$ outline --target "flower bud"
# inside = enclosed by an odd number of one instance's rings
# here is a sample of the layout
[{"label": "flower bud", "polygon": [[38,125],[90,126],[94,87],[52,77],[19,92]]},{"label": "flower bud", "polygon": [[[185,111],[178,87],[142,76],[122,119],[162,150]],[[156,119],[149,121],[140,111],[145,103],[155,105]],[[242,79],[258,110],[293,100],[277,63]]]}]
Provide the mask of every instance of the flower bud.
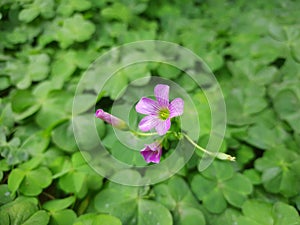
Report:
[{"label": "flower bud", "polygon": [[128,131],[129,129],[129,127],[126,122],[106,112],[101,109],[98,109],[95,114],[96,117],[103,120],[104,121],[110,124],[114,127],[121,130]]},{"label": "flower bud", "polygon": [[235,157],[233,157],[230,155],[224,153],[220,153],[220,152],[216,154],[216,156],[218,159],[231,161],[235,161]]},{"label": "flower bud", "polygon": [[147,163],[153,162],[154,163],[159,163],[160,161],[161,156],[162,152],[162,147],[160,143],[158,142],[154,142],[154,143],[146,145],[145,144],[145,148],[140,151],[140,152],[144,159]]}]

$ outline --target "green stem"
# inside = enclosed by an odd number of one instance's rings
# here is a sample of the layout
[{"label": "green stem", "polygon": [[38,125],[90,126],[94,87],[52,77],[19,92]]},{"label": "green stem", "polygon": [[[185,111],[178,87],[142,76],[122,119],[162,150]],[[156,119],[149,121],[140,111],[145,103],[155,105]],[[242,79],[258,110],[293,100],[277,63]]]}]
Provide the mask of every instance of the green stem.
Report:
[{"label": "green stem", "polygon": [[144,133],[133,130],[130,130],[130,132],[134,134],[136,136],[153,136],[158,134],[156,132],[148,133]]},{"label": "green stem", "polygon": [[[156,132],[145,133],[136,131],[134,130],[130,130],[130,132],[137,136],[151,136],[158,135],[158,133]],[[166,131],[168,132],[166,134],[170,133],[174,133],[170,131]]]},{"label": "green stem", "polygon": [[213,157],[217,157],[219,159],[224,160],[235,161],[235,157],[233,157],[227,154],[223,153],[218,153],[220,152],[214,153],[216,152],[211,152],[203,148],[193,141],[188,135],[183,133],[183,136],[195,147],[205,153]]},{"label": "green stem", "polygon": [[[219,159],[224,160],[235,161],[235,157],[232,156],[224,153],[216,152],[211,152],[204,148],[200,146],[191,139],[187,134],[183,133],[182,132],[179,136],[178,134],[171,131],[166,132],[169,133],[174,133],[180,140],[182,136],[186,138],[191,144],[199,150],[200,150],[205,153],[213,157],[217,157]],[[133,130],[130,130],[130,132],[137,136],[153,136],[158,134],[156,132],[148,133],[144,133]]]},{"label": "green stem", "polygon": [[198,149],[205,153],[210,155],[212,156],[216,155],[214,153],[207,150],[203,148],[194,142],[188,135],[184,134],[182,135],[194,146]]}]

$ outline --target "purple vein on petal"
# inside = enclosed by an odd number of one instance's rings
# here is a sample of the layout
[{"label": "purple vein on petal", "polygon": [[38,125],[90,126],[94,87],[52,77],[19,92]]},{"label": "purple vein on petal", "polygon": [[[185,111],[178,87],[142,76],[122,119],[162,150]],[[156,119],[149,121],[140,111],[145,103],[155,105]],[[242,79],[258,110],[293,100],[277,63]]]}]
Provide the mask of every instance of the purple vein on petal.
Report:
[{"label": "purple vein on petal", "polygon": [[169,86],[167,85],[159,84],[155,86],[154,91],[155,96],[157,100],[161,107],[162,106],[167,107],[169,104]]},{"label": "purple vein on petal", "polygon": [[182,115],[183,114],[184,106],[184,102],[181,98],[177,98],[175,99],[171,102],[169,106],[170,114],[170,118],[171,118]]},{"label": "purple vein on petal", "polygon": [[162,153],[162,149],[161,145],[157,142],[154,142],[154,143],[147,145],[145,145],[145,148],[141,150],[141,154],[147,163],[153,162],[154,163],[158,163],[160,162],[160,158]]},{"label": "purple vein on petal", "polygon": [[167,133],[166,132],[170,129],[171,125],[171,122],[169,117],[168,119],[164,120],[159,120],[156,126],[155,127],[156,130],[159,135],[163,135]]},{"label": "purple vein on petal", "polygon": [[159,109],[159,107],[158,103],[154,100],[149,98],[143,97],[142,97],[135,107],[137,112],[142,114],[151,115],[155,115]]},{"label": "purple vein on petal", "polygon": [[158,122],[158,118],[154,116],[150,115],[145,117],[140,121],[139,125],[139,129],[143,131],[148,131],[157,126]]}]

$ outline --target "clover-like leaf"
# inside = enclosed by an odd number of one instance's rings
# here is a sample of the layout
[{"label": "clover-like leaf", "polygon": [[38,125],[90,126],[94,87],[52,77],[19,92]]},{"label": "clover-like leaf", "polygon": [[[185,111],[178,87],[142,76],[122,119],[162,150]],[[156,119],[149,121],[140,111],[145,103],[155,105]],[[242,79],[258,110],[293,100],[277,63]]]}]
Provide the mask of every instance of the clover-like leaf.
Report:
[{"label": "clover-like leaf", "polygon": [[218,225],[230,225],[235,224],[237,223],[237,219],[241,214],[241,212],[239,210],[229,207],[222,213],[220,214],[208,214],[207,217],[208,217],[207,219],[211,224]]},{"label": "clover-like leaf", "polygon": [[77,217],[75,212],[73,210],[69,209],[63,209],[65,210],[61,210],[55,211],[50,213],[50,221],[49,225],[58,225],[73,224],[75,221]]},{"label": "clover-like leaf", "polygon": [[47,225],[49,221],[50,217],[47,212],[43,210],[40,210],[38,211],[28,218],[23,224],[24,225],[30,225],[34,224]]},{"label": "clover-like leaf", "polygon": [[294,152],[290,151],[285,148],[283,152],[280,148],[278,149],[272,149],[264,153],[263,157],[256,160],[255,163],[255,167],[258,171],[262,172],[262,181],[263,185],[268,192],[275,193],[280,193],[287,197],[295,196],[298,192],[299,187],[300,189],[300,173],[299,175],[300,167],[300,159],[298,155]]},{"label": "clover-like leaf", "polygon": [[5,76],[1,77],[0,78],[0,90],[4,90],[10,86],[11,84],[9,78]]},{"label": "clover-like leaf", "polygon": [[101,213],[108,213],[119,218],[125,224],[129,223],[131,224],[144,225],[161,224],[172,225],[172,218],[170,213],[164,206],[157,202],[143,199],[138,197],[139,189],[138,187],[129,187],[114,184],[98,193],[95,199],[95,208]]},{"label": "clover-like leaf", "polygon": [[174,216],[175,223],[181,225],[196,224],[200,225],[205,224],[205,220],[204,216],[202,212],[199,208],[199,205],[188,186],[188,185],[182,178],[178,177],[174,177],[164,183],[154,186],[155,199],[166,207],[171,210]]},{"label": "clover-like leaf", "polygon": [[0,185],[0,206],[9,202],[13,201],[15,197],[15,194],[12,194],[10,190],[8,189],[8,185],[4,184]]},{"label": "clover-like leaf", "polygon": [[41,193],[43,189],[47,187],[51,184],[52,180],[52,175],[49,169],[45,167],[39,167],[35,169],[30,171],[25,172],[24,180],[23,178],[21,185],[20,183],[19,191],[25,195],[30,196],[35,196]]},{"label": "clover-like leaf", "polygon": [[95,25],[89,21],[84,19],[82,15],[80,14],[76,14],[71,17],[64,20],[63,19],[63,24],[61,28],[57,31],[57,39],[59,42],[62,48],[66,48],[67,47],[75,42],[83,42],[89,39],[95,31]]},{"label": "clover-like leaf", "polygon": [[132,20],[132,16],[131,12],[127,6],[121,3],[114,3],[113,5],[105,8],[101,11],[101,14],[104,18],[109,19],[113,19],[120,20],[126,23],[130,22],[131,18]]},{"label": "clover-like leaf", "polygon": [[36,97],[28,90],[18,90],[20,91],[16,91],[12,97],[12,110],[17,114],[16,118],[19,120],[21,120],[30,116],[39,110],[40,106],[40,105],[37,101]]},{"label": "clover-like leaf", "polygon": [[48,74],[50,69],[49,67],[50,59],[48,55],[46,54],[38,54],[34,55],[30,55],[29,58],[29,62],[26,76],[29,76],[32,81],[38,81],[42,80],[46,78]]},{"label": "clover-like leaf", "polygon": [[53,16],[54,14],[54,1],[52,0],[35,0],[30,4],[24,5],[27,7],[23,9],[22,9],[20,13],[19,14],[19,20],[23,21],[26,23],[28,23],[32,21],[41,14],[44,18],[49,18]]},{"label": "clover-like leaf", "polygon": [[144,160],[140,153],[141,152],[135,151],[132,149],[131,149],[120,142],[119,141],[115,141],[111,149],[111,154],[117,159],[125,163],[132,165],[146,165]]},{"label": "clover-like leaf", "polygon": [[71,196],[63,199],[59,199],[48,201],[43,205],[43,208],[49,211],[55,211],[65,209],[67,208],[74,203],[76,199],[75,198],[74,196]]},{"label": "clover-like leaf", "polygon": [[300,63],[300,53],[299,49],[300,45],[300,41],[298,40],[296,40],[291,46],[291,54],[294,60],[298,63]]},{"label": "clover-like leaf", "polygon": [[[63,165],[61,165],[61,173],[55,174],[54,177],[59,177],[59,181],[58,184],[61,189],[67,193],[73,193],[80,197],[82,197],[86,195],[89,189],[99,189],[102,185],[102,177],[100,176],[91,168],[89,166],[83,157],[80,152],[75,152],[71,158],[71,162],[64,158],[60,158],[63,160]],[[61,163],[61,160],[57,161]]]},{"label": "clover-like leaf", "polygon": [[71,113],[71,106],[72,96],[69,92],[54,90],[56,91],[53,91],[49,92],[47,97],[44,101],[40,110],[36,116],[35,119],[39,126],[43,128],[49,128],[50,126],[54,126],[59,123],[67,119],[69,119],[69,117]]},{"label": "clover-like leaf", "polygon": [[287,41],[288,37],[287,38],[287,34],[284,28],[284,27],[279,24],[271,23],[268,28],[270,34],[272,38],[273,38],[278,41],[283,41],[281,42]]},{"label": "clover-like leaf", "polygon": [[[243,140],[252,145],[261,149],[268,149],[273,148],[277,146],[283,145],[284,141],[283,143],[284,135],[280,132],[282,132],[281,127],[270,127],[262,123],[258,124],[256,124],[250,127],[249,128],[246,136],[242,138]],[[277,137],[279,136],[280,138]]]},{"label": "clover-like leaf", "polygon": [[213,213],[219,213],[223,212],[226,208],[228,203],[236,207],[241,207],[246,199],[248,195],[252,193],[252,185],[247,177],[239,173],[234,173],[232,166],[226,162],[214,161],[213,164],[200,174],[194,176],[191,183],[192,189],[198,199],[202,201],[206,209]]},{"label": "clover-like leaf", "polygon": [[12,202],[11,202],[0,207],[0,216],[1,220],[0,223],[1,225],[16,224],[20,224],[29,225],[34,224],[47,225],[49,220],[49,216],[46,212],[42,210],[38,210],[37,206],[31,199],[19,197]]},{"label": "clover-like leaf", "polygon": [[121,221],[117,218],[113,216],[105,214],[87,213],[89,214],[85,214],[79,217],[74,224],[75,225],[107,225],[105,224],[114,225],[122,225]]},{"label": "clover-like leaf", "polygon": [[30,154],[31,156],[35,156],[40,154],[45,151],[50,141],[48,134],[45,132],[39,131],[29,136],[22,144],[18,150],[19,151],[26,152]]},{"label": "clover-like leaf", "polygon": [[83,11],[87,10],[92,7],[92,5],[90,1],[86,0],[67,0],[60,2],[60,4],[58,6],[57,12],[62,15],[65,16],[70,16],[75,11]]},{"label": "clover-like leaf", "polygon": [[103,213],[108,213],[119,218],[123,223],[127,223],[131,221],[136,218],[135,212],[137,211],[137,204],[138,188],[134,187],[124,187],[120,186],[113,188],[107,188],[98,193],[95,198],[95,207],[98,212]]},{"label": "clover-like leaf", "polygon": [[63,150],[67,152],[73,152],[78,149],[77,148],[76,140],[75,139],[72,126],[69,121],[68,121],[57,126],[57,127],[53,129],[52,134],[52,139],[55,144]]},{"label": "clover-like leaf", "polygon": [[297,132],[300,133],[300,114],[300,96],[297,96],[297,95],[293,90],[285,89],[276,94],[273,100],[274,102],[274,107],[276,111],[280,117],[281,118],[287,121],[292,128]]},{"label": "clover-like leaf", "polygon": [[23,9],[19,14],[18,18],[20,18],[18,19],[27,23],[30,22],[36,18],[40,13],[39,9],[36,7],[31,7],[29,8]]},{"label": "clover-like leaf", "polygon": [[274,205],[256,200],[249,200],[243,205],[242,209],[244,216],[239,217],[237,220],[237,225],[264,225],[283,224],[300,225],[300,220],[298,214],[295,208],[284,203],[280,202],[275,203]]},{"label": "clover-like leaf", "polygon": [[261,111],[267,107],[267,100],[264,98],[266,90],[264,86],[259,86],[253,83],[245,84],[244,88],[231,88],[230,92],[227,93],[225,101],[226,101],[228,113],[228,123],[235,125],[242,125],[251,123],[252,119],[251,115],[255,114]]},{"label": "clover-like leaf", "polygon": [[123,75],[124,71],[120,71],[120,72],[111,77],[104,86],[103,91],[108,94],[111,99],[116,99],[121,96],[121,95],[126,89],[126,87],[128,83],[128,79],[124,74]]}]

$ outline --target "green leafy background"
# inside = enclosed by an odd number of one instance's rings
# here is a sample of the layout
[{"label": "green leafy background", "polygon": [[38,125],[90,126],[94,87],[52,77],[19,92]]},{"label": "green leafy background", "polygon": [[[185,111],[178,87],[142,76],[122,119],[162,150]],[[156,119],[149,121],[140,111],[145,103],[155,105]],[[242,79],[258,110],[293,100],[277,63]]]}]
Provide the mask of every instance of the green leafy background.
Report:
[{"label": "green leafy background", "polygon": [[[0,5],[0,225],[128,225],[299,225],[300,193],[300,2],[295,0],[248,1],[244,0],[174,0],[168,1],[146,0],[1,0]],[[214,161],[209,168],[201,172],[197,169],[202,154],[195,154],[182,170],[166,181],[153,185],[141,187],[132,187],[116,184],[98,175],[87,163],[79,151],[75,140],[71,123],[73,97],[80,78],[93,60],[111,48],[125,43],[147,39],[162,40],[174,42],[190,49],[202,58],[214,72],[224,94],[227,110],[227,126],[225,138],[221,150],[237,157],[236,162]],[[211,117],[208,103],[202,91],[178,69],[159,63],[137,65],[126,68],[111,79],[98,100],[107,111],[120,92],[130,82],[141,77],[159,76],[175,81],[187,91],[197,106],[201,125],[200,145],[205,146],[210,130]],[[123,154],[119,142],[115,144],[110,127],[99,120],[97,124],[98,132],[104,143],[119,160],[130,161],[134,157],[136,161],[143,163],[139,155],[128,156]],[[83,120],[89,115],[82,114],[95,105],[95,100],[88,94],[81,94],[82,108],[77,117]],[[136,177],[128,172],[124,171],[124,175]],[[88,123],[83,129],[90,132]],[[88,141],[91,146],[95,136]]]}]

